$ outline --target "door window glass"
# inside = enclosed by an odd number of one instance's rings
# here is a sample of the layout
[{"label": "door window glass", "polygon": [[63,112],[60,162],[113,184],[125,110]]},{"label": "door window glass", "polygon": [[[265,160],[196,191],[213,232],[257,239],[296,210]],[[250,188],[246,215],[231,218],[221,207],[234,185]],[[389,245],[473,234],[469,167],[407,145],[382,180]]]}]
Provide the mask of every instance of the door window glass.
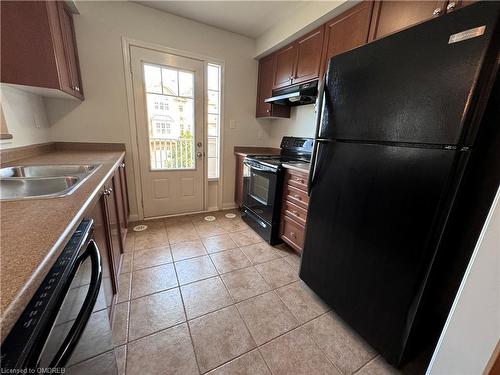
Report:
[{"label": "door window glass", "polygon": [[180,70],[175,68],[149,64],[144,64],[144,76],[146,91],[147,112],[150,155],[150,170],[164,170],[195,169],[195,164],[194,146],[195,132],[194,85],[194,73]]}]

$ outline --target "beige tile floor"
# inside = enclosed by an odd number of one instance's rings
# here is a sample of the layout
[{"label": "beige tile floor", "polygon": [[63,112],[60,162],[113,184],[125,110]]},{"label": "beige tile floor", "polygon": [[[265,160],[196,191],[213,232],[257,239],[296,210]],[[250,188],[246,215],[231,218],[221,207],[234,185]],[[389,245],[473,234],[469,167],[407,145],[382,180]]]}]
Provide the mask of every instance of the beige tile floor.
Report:
[{"label": "beige tile floor", "polygon": [[120,289],[113,330],[113,337],[120,373],[129,375],[144,374],[281,374],[396,374],[396,370],[386,364],[380,356],[344,323],[298,277],[300,258],[285,245],[271,246],[266,243],[242,221],[239,215],[234,219],[224,218],[225,212],[217,212],[215,222],[206,222],[201,214],[146,222],[148,229],[143,232],[130,232],[120,278]]}]

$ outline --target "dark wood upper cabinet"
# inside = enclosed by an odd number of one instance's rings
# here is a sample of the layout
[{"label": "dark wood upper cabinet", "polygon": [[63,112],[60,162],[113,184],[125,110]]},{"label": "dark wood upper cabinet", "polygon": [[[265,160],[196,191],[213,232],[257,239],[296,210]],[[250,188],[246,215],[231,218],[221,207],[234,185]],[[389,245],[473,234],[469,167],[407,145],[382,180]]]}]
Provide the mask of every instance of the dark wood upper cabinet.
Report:
[{"label": "dark wood upper cabinet", "polygon": [[446,10],[447,1],[380,1],[375,2],[370,30],[370,41],[377,39],[431,18],[437,16],[444,14]]},{"label": "dark wood upper cabinet", "polygon": [[321,73],[325,71],[330,58],[334,56],[363,45],[368,42],[369,33],[373,7],[373,2],[369,1],[364,1],[357,5],[330,21],[326,23],[323,51],[324,55]]},{"label": "dark wood upper cabinet", "polygon": [[297,51],[296,56],[295,71],[292,80],[292,84],[296,84],[318,78],[320,71],[322,58],[321,54],[325,30],[324,25],[307,34],[296,42],[296,47]]},{"label": "dark wood upper cabinet", "polygon": [[[43,1],[2,1],[0,5],[1,9],[1,72],[0,81],[6,83],[25,86],[26,89],[37,88],[37,93],[55,95],[58,90],[63,97],[62,92],[83,100],[83,94],[78,57],[76,46],[72,14],[63,2]],[[45,89],[40,92],[39,88]]]},{"label": "dark wood upper cabinet", "polygon": [[291,85],[294,77],[295,68],[297,56],[297,44],[293,43],[280,50],[275,53],[275,65],[274,72],[273,89],[284,87]]},{"label": "dark wood upper cabinet", "polygon": [[81,76],[79,64],[78,53],[76,45],[76,40],[74,30],[73,17],[71,12],[64,2],[57,2],[59,18],[61,26],[62,37],[64,44],[64,48],[66,59],[65,58],[69,79],[69,93],[80,98],[83,98],[83,92],[81,82]]},{"label": "dark wood upper cabinet", "polygon": [[275,62],[275,54],[272,54],[259,60],[258,86],[257,91],[256,117],[281,117],[290,118],[290,107],[265,103],[265,99],[272,96]]}]

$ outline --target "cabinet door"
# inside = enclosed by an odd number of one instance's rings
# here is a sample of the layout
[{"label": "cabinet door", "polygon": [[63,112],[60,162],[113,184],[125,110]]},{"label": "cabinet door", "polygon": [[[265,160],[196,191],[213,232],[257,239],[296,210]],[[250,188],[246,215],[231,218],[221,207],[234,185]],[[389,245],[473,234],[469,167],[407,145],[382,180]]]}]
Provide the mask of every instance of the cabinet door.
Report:
[{"label": "cabinet door", "polygon": [[376,3],[372,19],[372,23],[370,33],[370,40],[374,40],[426,20],[444,13],[447,1],[382,1]]},{"label": "cabinet door", "polygon": [[326,26],[323,51],[324,51],[324,58],[322,70],[324,73],[331,57],[340,54],[349,50],[366,44],[368,41],[370,25],[373,7],[373,2],[369,1],[364,1],[360,4],[355,6],[327,23]]},{"label": "cabinet door", "polygon": [[127,226],[128,226],[128,217],[130,214],[129,197],[128,192],[127,179],[126,166],[125,162],[122,162],[119,169],[119,174],[121,183],[123,198],[123,204],[125,209]]},{"label": "cabinet door", "polygon": [[122,247],[120,225],[117,213],[117,205],[114,190],[114,177],[106,182],[103,193],[105,206],[106,218],[108,225],[108,235],[110,239],[110,244],[112,256],[112,261],[117,274],[119,274],[121,261],[121,256],[123,252]]},{"label": "cabinet door", "polygon": [[80,72],[78,60],[78,56],[75,39],[73,19],[71,12],[63,2],[57,2],[61,33],[64,45],[65,61],[69,78],[69,93],[78,97],[83,98],[83,93],[81,85]]},{"label": "cabinet door", "polygon": [[242,207],[243,203],[243,174],[244,166],[243,161],[245,157],[244,155],[236,154],[236,162],[235,185],[235,203],[236,203],[238,207]]},{"label": "cabinet door", "polygon": [[309,33],[297,41],[297,61],[292,83],[295,84],[319,78],[321,63],[321,57],[324,35],[324,26],[323,26]]},{"label": "cabinet door", "polygon": [[272,55],[262,58],[259,62],[258,84],[257,93],[256,117],[266,117],[271,115],[271,104],[265,103],[265,99],[272,96],[272,92],[274,72],[275,56],[273,53]]},{"label": "cabinet door", "polygon": [[291,85],[294,74],[295,69],[295,65],[297,57],[297,44],[294,43],[280,50],[275,53],[275,64],[273,85],[273,89],[279,88]]},{"label": "cabinet door", "polygon": [[94,221],[94,239],[96,242],[101,256],[103,273],[102,276],[102,283],[105,295],[106,303],[108,307],[112,305],[113,297],[118,292],[118,286],[117,271],[112,260],[111,241],[108,235],[109,232],[107,220],[107,216],[105,212],[105,206],[104,197],[102,194],[89,215]]},{"label": "cabinet door", "polygon": [[275,64],[275,53],[264,58],[259,61],[259,70],[257,94],[256,117],[277,117],[290,118],[290,107],[287,106],[265,103],[265,99],[272,96],[273,81]]}]

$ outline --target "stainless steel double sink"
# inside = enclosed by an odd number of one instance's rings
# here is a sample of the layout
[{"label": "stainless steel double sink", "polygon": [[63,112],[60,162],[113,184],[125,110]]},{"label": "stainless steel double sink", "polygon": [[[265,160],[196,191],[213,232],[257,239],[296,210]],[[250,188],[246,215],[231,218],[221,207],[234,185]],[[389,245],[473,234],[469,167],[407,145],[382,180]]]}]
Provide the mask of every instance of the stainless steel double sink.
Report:
[{"label": "stainless steel double sink", "polygon": [[43,198],[60,197],[68,195],[74,191],[93,173],[102,165],[100,164],[80,164],[76,165],[36,165],[8,167],[0,169],[0,200],[19,200],[33,198]]}]

